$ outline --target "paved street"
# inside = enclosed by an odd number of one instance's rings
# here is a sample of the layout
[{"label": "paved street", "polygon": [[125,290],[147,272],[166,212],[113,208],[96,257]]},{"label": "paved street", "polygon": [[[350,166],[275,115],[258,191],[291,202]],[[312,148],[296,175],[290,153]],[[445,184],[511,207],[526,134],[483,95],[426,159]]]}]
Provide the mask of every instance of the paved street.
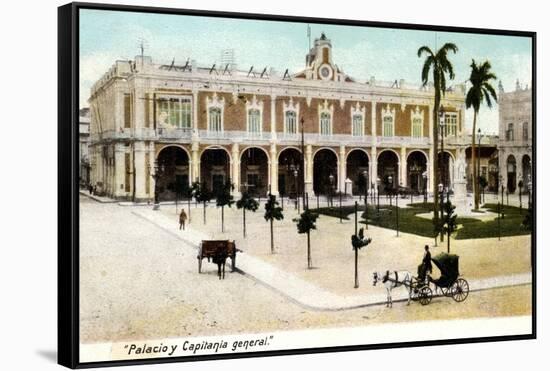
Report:
[{"label": "paved street", "polygon": [[437,298],[426,308],[415,303],[408,307],[398,302],[391,311],[381,306],[338,311],[322,311],[309,309],[246,275],[235,273],[227,275],[225,280],[218,280],[214,265],[205,263],[205,273],[197,274],[196,253],[174,233],[156,225],[139,215],[141,211],[150,210],[148,206],[123,206],[100,203],[81,196],[81,338],[83,342],[94,342],[169,337],[295,329],[313,327],[337,327],[411,320],[516,315],[530,315],[531,285],[526,285],[471,293],[465,303],[457,304],[447,298]]}]

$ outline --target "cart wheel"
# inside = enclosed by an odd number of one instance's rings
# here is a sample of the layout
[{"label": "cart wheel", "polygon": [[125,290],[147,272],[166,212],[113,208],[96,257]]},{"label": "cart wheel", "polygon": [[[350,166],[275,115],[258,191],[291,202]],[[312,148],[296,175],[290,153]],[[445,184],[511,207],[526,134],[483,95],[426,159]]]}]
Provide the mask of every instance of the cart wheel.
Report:
[{"label": "cart wheel", "polygon": [[464,279],[460,278],[455,281],[451,288],[451,291],[453,299],[457,302],[461,302],[465,300],[468,296],[469,292],[469,285],[467,281]]},{"label": "cart wheel", "polygon": [[418,294],[418,298],[421,304],[423,305],[427,305],[431,302],[433,294],[431,288],[427,286],[423,286],[425,287],[420,288]]}]

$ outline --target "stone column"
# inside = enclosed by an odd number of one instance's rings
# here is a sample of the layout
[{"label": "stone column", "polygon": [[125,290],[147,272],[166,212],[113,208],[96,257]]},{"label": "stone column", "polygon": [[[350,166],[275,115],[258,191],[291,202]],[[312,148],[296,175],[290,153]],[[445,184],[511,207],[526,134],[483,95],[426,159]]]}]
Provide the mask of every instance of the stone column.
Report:
[{"label": "stone column", "polygon": [[116,143],[115,146],[115,172],[114,176],[115,180],[114,183],[115,187],[114,196],[117,198],[126,196],[125,187],[125,174],[126,170],[125,161],[125,146],[121,143]]},{"label": "stone column", "polygon": [[193,127],[192,138],[194,139],[198,138],[199,134],[198,127],[198,95],[199,97],[198,91],[194,90],[192,93],[193,97],[193,118],[192,129]]},{"label": "stone column", "polygon": [[305,161],[306,170],[305,174],[306,178],[305,183],[305,188],[306,194],[307,192],[309,196],[314,196],[313,185],[313,161],[312,146],[313,145],[309,144],[306,146]]},{"label": "stone column", "polygon": [[373,190],[376,194],[377,188],[377,180],[378,176],[377,163],[377,149],[374,145],[371,149],[370,170],[369,174],[370,182],[369,187],[371,187],[374,183],[374,187]]},{"label": "stone column", "polygon": [[373,101],[371,107],[372,105],[371,118],[371,136],[375,139],[377,134],[376,131],[376,125],[377,127],[376,118],[377,118],[376,111],[376,102]]},{"label": "stone column", "polygon": [[400,165],[401,163],[400,172],[400,183],[403,187],[407,187],[408,182],[407,171],[407,158],[406,149],[408,149],[404,146],[401,147],[400,158]]},{"label": "stone column", "polygon": [[136,201],[143,201],[148,199],[145,183],[149,179],[146,179],[145,159],[145,155],[148,150],[145,145],[145,142],[141,141],[134,142],[135,169],[135,193]]},{"label": "stone column", "polygon": [[338,191],[343,192],[344,192],[346,176],[346,148],[344,145],[340,145],[339,151],[338,162],[339,166],[338,185]]},{"label": "stone column", "polygon": [[276,144],[271,142],[270,149],[270,164],[269,162],[270,170],[270,176],[269,183],[270,189],[268,189],[273,195],[277,196],[279,195],[278,184],[278,161]]},{"label": "stone column", "polygon": [[154,169],[156,157],[155,144],[153,141],[150,141],[148,150],[149,160],[148,165],[149,163],[149,168],[145,175],[148,179],[149,185],[149,189],[148,196],[150,200],[154,199],[154,189],[155,183],[153,178],[151,175],[155,172],[155,167]]},{"label": "stone column", "polygon": [[231,150],[231,173],[230,175],[231,181],[234,185],[233,196],[236,197],[240,196],[240,168],[239,147],[239,143],[233,142]]},{"label": "stone column", "polygon": [[271,117],[270,127],[271,131],[271,140],[276,140],[276,100],[277,96],[275,95],[271,95],[271,111],[270,109]]},{"label": "stone column", "polygon": [[191,147],[191,164],[190,162],[191,169],[191,181],[194,182],[196,181],[201,182],[200,171],[199,147],[199,143],[197,141],[193,141]]},{"label": "stone column", "polygon": [[145,92],[140,82],[134,81],[135,86],[134,93],[134,105],[133,103],[134,111],[134,125],[135,133],[141,133],[141,131],[145,126],[145,105],[147,101],[144,99]]}]

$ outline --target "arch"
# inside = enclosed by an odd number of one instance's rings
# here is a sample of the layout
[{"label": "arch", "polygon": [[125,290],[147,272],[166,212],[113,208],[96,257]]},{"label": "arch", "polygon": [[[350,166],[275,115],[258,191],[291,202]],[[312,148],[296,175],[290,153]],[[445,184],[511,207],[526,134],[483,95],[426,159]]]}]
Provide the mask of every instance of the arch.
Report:
[{"label": "arch", "polygon": [[370,180],[370,172],[369,168],[370,164],[370,159],[368,153],[363,149],[359,148],[355,148],[347,153],[345,165],[346,165],[346,177],[352,181],[350,190],[353,195],[358,195],[366,194]]},{"label": "arch", "polygon": [[377,170],[378,168],[377,180],[380,179],[379,187],[379,193],[384,194],[393,191],[399,184],[400,165],[399,160],[399,156],[394,150],[390,149],[385,149],[379,153],[377,157]]},{"label": "arch", "polygon": [[157,150],[155,152],[155,158],[157,158],[162,151],[169,147],[177,147],[185,151],[189,159],[191,159],[191,154],[187,148],[183,145],[179,144],[168,144],[164,145]]},{"label": "arch", "polygon": [[278,162],[280,158],[280,156],[285,150],[289,149],[293,149],[301,153],[301,149],[295,146],[286,146],[278,152],[277,157]]},{"label": "arch", "polygon": [[424,151],[420,150],[413,150],[407,155],[406,168],[407,184],[412,191],[419,193],[423,193],[427,187],[427,177],[425,177],[428,166],[428,157]]},{"label": "arch", "polygon": [[409,158],[413,153],[418,152],[419,152],[424,155],[425,158],[427,162],[429,161],[429,157],[427,153],[424,150],[420,149],[412,149],[407,155],[406,157],[407,163]]},{"label": "arch", "polygon": [[202,158],[203,155],[207,150],[216,149],[224,150],[227,154],[228,155],[230,160],[231,160],[231,154],[229,150],[225,147],[220,145],[208,145],[207,147],[203,148],[204,149],[200,152],[199,159]]},{"label": "arch", "polygon": [[269,157],[266,151],[260,147],[254,146],[249,146],[242,151],[239,157],[240,164],[239,169],[239,175],[240,183],[237,187],[241,190],[246,191],[256,196],[265,195],[271,182],[269,170]]},{"label": "arch", "polygon": [[[200,180],[205,186],[208,191],[215,193],[223,187],[226,181],[228,181],[231,175],[231,156],[228,150],[220,146],[208,146],[200,153]],[[205,158],[208,153],[209,156]]]},{"label": "arch", "polygon": [[166,145],[157,152],[156,161],[157,169],[155,170],[160,177],[157,178],[155,184],[155,191],[158,195],[158,200],[173,200],[177,198],[181,198],[186,192],[189,186],[190,174],[190,158],[188,152],[180,146],[176,145]]},{"label": "arch", "polygon": [[508,192],[513,193],[515,192],[517,183],[517,162],[515,157],[513,154],[509,154],[506,160],[506,166],[507,182],[506,186]]},{"label": "arch", "polygon": [[[316,150],[313,159],[313,189],[316,194],[332,194],[338,187],[339,182],[338,175],[338,171],[339,159],[337,153],[332,148],[326,147]],[[330,181],[330,174],[333,178],[332,184]]]},{"label": "arch", "polygon": [[[278,157],[278,177],[277,182],[280,195],[294,196],[301,192],[301,188],[297,181],[297,177],[295,176],[294,171],[303,171],[302,157],[301,152],[299,149],[293,146],[289,146],[280,151]],[[286,152],[285,156],[282,155]]]},{"label": "arch", "polygon": [[396,150],[389,148],[384,148],[386,149],[382,149],[377,155],[377,161],[379,160],[382,154],[386,152],[390,152],[396,155],[399,163],[400,155]]},{"label": "arch", "polygon": [[338,160],[338,154],[336,150],[335,150],[331,147],[324,146],[316,149],[313,153],[312,157],[315,159],[316,154],[322,150],[328,150],[332,151],[335,155]]},{"label": "arch", "polygon": [[346,161],[351,153],[355,151],[360,151],[366,154],[369,161],[370,163],[370,155],[368,151],[366,149],[362,148],[352,148],[346,155]]},{"label": "arch", "polygon": [[258,149],[264,152],[268,160],[269,163],[270,161],[270,155],[268,151],[264,148],[260,146],[252,145],[250,145],[245,147],[240,151],[239,158],[240,160],[247,149]]}]

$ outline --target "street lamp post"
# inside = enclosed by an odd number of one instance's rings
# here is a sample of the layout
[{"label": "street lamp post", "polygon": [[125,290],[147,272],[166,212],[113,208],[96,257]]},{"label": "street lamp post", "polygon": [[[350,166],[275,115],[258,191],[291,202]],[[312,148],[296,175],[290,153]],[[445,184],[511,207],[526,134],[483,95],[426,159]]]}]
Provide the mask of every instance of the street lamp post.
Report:
[{"label": "street lamp post", "polygon": [[293,171],[293,173],[295,181],[295,188],[296,192],[295,199],[295,209],[299,210],[298,211],[298,215],[300,212],[300,204],[299,200],[298,183],[298,170],[295,168]]},{"label": "street lamp post", "polygon": [[155,181],[154,192],[154,201],[153,210],[158,210],[160,209],[159,198],[159,191],[158,182],[162,176],[164,170],[163,166],[159,164],[158,160],[155,160],[154,166],[155,172],[151,175]]},{"label": "street lamp post", "polygon": [[364,198],[365,206],[365,229],[369,230],[368,229],[368,198],[367,191],[368,177],[368,173],[365,169],[362,174],[365,180]]},{"label": "street lamp post", "polygon": [[330,187],[329,191],[330,207],[333,207],[332,191],[333,189],[334,177],[331,173],[329,176]]},{"label": "street lamp post", "polygon": [[[440,199],[440,212],[441,216],[440,221],[442,224],[443,220],[443,209],[444,195],[444,191],[445,189],[442,183],[441,182],[438,186],[439,193]],[[443,232],[441,231],[437,231],[440,232],[441,241],[443,241]]]},{"label": "street lamp post", "polygon": [[422,174],[423,182],[424,204],[428,203],[427,202],[427,171],[424,171]]},{"label": "street lamp post", "polygon": [[390,174],[390,176],[388,176],[388,181],[390,185],[391,188],[390,188],[392,191],[388,192],[390,201],[390,208],[392,205],[392,199],[393,185],[393,178]]},{"label": "street lamp post", "polygon": [[380,213],[380,184],[381,180],[378,176],[377,179],[377,217],[379,217]]},{"label": "street lamp post", "polygon": [[399,236],[399,209],[398,205],[399,193],[399,187],[398,190],[396,194],[396,234],[398,238]]},{"label": "street lamp post", "polygon": [[523,181],[523,175],[521,180],[518,182],[519,196],[520,214],[522,213],[522,189],[524,185]]}]

